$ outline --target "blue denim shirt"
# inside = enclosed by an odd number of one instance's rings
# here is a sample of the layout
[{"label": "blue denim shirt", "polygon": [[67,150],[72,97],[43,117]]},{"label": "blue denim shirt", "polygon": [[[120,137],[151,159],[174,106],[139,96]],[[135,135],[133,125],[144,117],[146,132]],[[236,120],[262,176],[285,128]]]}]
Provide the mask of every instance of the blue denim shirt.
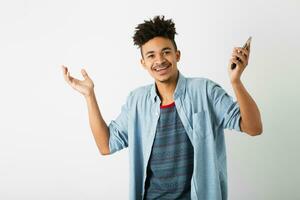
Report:
[{"label": "blue denim shirt", "polygon": [[[232,129],[241,132],[240,125],[240,109],[238,103],[230,96],[226,92],[221,86],[209,79],[199,77],[187,78],[178,70],[179,74],[175,91],[173,95],[177,111],[188,136],[194,148],[194,169],[191,181],[191,200],[227,200],[227,176],[226,153],[224,133],[224,129]],[[121,112],[116,119],[111,121],[108,126],[110,134],[109,143],[110,155],[128,146],[129,155],[130,183],[129,200],[139,200],[143,199],[147,167],[155,135],[157,123],[160,115],[160,107],[161,101],[154,83],[137,88],[130,92],[127,98],[126,103],[122,105]]]}]

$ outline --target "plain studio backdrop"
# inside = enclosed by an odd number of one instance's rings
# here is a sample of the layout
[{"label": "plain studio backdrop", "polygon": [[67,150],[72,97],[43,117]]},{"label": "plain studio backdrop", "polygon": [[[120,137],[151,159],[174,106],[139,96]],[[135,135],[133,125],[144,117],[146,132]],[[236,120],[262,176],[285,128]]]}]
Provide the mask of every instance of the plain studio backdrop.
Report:
[{"label": "plain studio backdrop", "polygon": [[133,45],[132,38],[136,25],[157,15],[163,15],[174,20],[178,34],[175,38],[183,56],[177,66],[185,76],[210,78],[221,85],[226,91],[236,99],[230,83],[227,68],[233,47],[242,46],[248,37],[252,36],[250,61],[242,76],[243,83],[258,105],[262,116],[264,132],[261,136],[253,137],[234,131],[226,130],[229,195],[229,200],[264,200],[299,199],[300,174],[299,169],[300,158],[299,153],[299,108],[300,104],[299,83],[300,44],[299,35],[300,1],[259,0],[245,1],[238,0],[218,1],[121,1],[35,1],[31,0],[7,1],[1,0],[0,5],[0,67],[1,71],[0,86],[0,199],[6,200],[25,199],[31,200],[76,199],[128,199],[129,177],[128,148],[109,156],[101,156],[96,146],[88,121],[87,105],[83,96],[68,85],[63,78],[60,64],[68,65],[72,76],[81,79],[80,69],[84,67],[95,83],[95,90],[100,110],[107,124],[119,114],[129,92],[140,86],[153,83],[153,79],[141,66],[139,49]]}]

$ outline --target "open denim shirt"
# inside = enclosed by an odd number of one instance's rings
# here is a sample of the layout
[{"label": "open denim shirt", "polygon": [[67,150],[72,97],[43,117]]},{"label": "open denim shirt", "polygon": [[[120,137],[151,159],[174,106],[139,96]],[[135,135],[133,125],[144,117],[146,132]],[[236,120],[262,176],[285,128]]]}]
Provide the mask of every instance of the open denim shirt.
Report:
[{"label": "open denim shirt", "polygon": [[[179,75],[175,91],[173,95],[177,111],[188,136],[194,148],[194,169],[191,181],[191,200],[227,200],[227,176],[226,153],[224,133],[224,129],[233,129],[237,131],[242,132],[240,128],[240,108],[237,102],[233,100],[220,85],[207,78],[196,77],[190,78],[184,77],[182,73],[178,71]],[[110,134],[109,143],[110,155],[128,146],[129,155],[130,183],[129,200],[138,200],[143,199],[147,168],[156,131],[157,124],[160,114],[160,108],[161,100],[157,93],[155,83],[147,85],[137,88],[130,92],[127,98],[126,103],[122,105],[121,112],[116,119],[111,121],[108,127]]]}]

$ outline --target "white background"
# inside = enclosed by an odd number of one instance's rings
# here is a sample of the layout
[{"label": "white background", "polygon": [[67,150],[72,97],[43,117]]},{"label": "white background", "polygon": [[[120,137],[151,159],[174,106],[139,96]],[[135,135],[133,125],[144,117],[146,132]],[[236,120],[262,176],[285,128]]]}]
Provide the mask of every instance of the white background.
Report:
[{"label": "white background", "polygon": [[56,199],[128,199],[128,150],[125,149],[110,156],[101,156],[94,141],[88,122],[87,108],[84,98],[64,81],[60,67],[61,63],[69,66],[72,75],[81,79],[80,69],[84,67],[93,80],[100,110],[107,124],[118,115],[129,91],[145,84],[153,83],[153,79],[140,65],[140,52],[133,44],[132,37],[136,25],[157,15],[165,15],[167,19],[172,18],[175,23],[178,34],[175,38],[182,55],[178,67],[185,76],[200,77],[207,77],[221,84],[230,95],[234,96],[228,77],[227,66],[233,46],[241,46],[250,35],[253,37],[249,64],[242,76],[242,81],[258,105],[262,116],[264,132],[261,136],[252,137],[232,131],[225,131],[227,148],[229,200],[249,199],[264,200],[299,199],[300,174],[299,169],[299,113],[300,92],[299,87],[300,42],[299,37],[300,2],[295,0],[273,0],[181,1],[168,0],[162,1],[123,1],[37,1],[30,0],[8,1],[0,0],[0,7],[0,128],[0,199],[6,200],[21,199],[39,200]]}]

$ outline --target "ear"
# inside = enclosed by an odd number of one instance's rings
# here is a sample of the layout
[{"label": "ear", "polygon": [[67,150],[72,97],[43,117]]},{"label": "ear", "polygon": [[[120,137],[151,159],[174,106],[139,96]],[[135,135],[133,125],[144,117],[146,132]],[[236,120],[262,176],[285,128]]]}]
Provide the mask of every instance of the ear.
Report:
[{"label": "ear", "polygon": [[177,50],[176,53],[176,61],[179,62],[181,55],[181,54],[180,50]]},{"label": "ear", "polygon": [[140,63],[141,61],[141,65],[142,65],[145,70],[146,68],[146,66],[145,62],[143,58],[141,58]]}]

